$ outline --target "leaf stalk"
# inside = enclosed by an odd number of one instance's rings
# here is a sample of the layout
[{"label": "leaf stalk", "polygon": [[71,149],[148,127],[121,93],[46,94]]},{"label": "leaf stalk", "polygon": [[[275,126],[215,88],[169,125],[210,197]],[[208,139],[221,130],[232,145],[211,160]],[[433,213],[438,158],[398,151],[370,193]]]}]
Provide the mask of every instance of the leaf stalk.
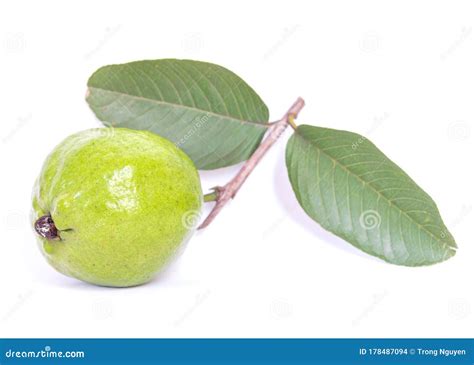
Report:
[{"label": "leaf stalk", "polygon": [[243,184],[265,154],[279,138],[289,125],[296,130],[295,120],[305,104],[304,100],[299,97],[288,110],[282,118],[276,122],[271,124],[268,130],[267,135],[263,141],[248,160],[244,164],[235,177],[230,180],[227,184],[222,187],[216,187],[213,192],[204,196],[204,201],[216,201],[215,205],[207,217],[197,229],[202,229],[206,227],[212,222],[229,200],[233,199]]}]

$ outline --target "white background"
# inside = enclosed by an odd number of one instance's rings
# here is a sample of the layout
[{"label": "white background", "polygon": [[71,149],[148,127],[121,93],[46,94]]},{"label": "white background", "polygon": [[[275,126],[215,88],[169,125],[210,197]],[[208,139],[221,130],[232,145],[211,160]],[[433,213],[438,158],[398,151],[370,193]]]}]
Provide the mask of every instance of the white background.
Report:
[{"label": "white background", "polygon": [[[91,2],[5,1],[0,6],[0,126],[1,142],[0,215],[1,269],[0,336],[39,337],[366,337],[474,337],[474,298],[472,281],[474,269],[473,223],[474,7],[471,1],[389,1],[183,2],[95,1]],[[421,268],[396,267],[368,256],[320,229],[298,206],[290,188],[284,164],[284,148],[289,130],[266,156],[234,200],[208,229],[195,235],[183,256],[165,273],[148,285],[129,289],[99,288],[62,276],[49,267],[40,254],[28,221],[31,188],[45,158],[53,147],[71,133],[99,125],[84,99],[88,76],[104,64],[169,57],[199,59],[223,65],[240,75],[261,95],[271,110],[271,119],[278,119],[300,94],[308,102],[298,122],[364,133],[412,176],[434,199],[459,246],[457,256],[442,264]],[[237,171],[237,167],[202,174],[204,188],[224,183]]]}]

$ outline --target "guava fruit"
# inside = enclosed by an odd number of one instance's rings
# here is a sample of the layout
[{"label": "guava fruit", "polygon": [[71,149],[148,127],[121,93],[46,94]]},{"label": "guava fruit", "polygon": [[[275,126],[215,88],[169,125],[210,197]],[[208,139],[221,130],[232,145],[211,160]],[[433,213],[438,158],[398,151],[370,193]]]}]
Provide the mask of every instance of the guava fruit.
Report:
[{"label": "guava fruit", "polygon": [[171,142],[153,133],[117,128],[100,128],[80,132],[67,138],[55,148],[47,158],[34,188],[32,219],[41,251],[52,266],[61,273],[96,285],[116,287],[136,286],[150,281],[180,250],[195,230],[203,199],[199,176],[193,163],[188,156]]}]

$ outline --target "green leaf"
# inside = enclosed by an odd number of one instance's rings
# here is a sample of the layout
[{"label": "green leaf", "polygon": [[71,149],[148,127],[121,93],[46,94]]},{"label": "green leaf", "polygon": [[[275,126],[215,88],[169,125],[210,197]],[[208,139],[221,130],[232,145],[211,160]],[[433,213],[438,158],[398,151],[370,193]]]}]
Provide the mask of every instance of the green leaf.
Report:
[{"label": "green leaf", "polygon": [[455,254],[456,244],[443,222],[435,203],[407,174],[391,161],[372,143],[364,137],[354,133],[310,126],[300,125],[288,142],[286,153],[286,163],[291,184],[300,204],[307,214],[324,228],[342,238],[365,252],[395,264],[410,266],[429,265],[446,260]]},{"label": "green leaf", "polygon": [[105,125],[152,131],[171,140],[188,154],[199,169],[213,169],[228,166],[248,159],[259,144],[267,128],[269,115],[267,107],[253,89],[234,73],[218,65],[190,60],[163,59],[157,60],[141,61],[118,65],[105,66],[96,71],[89,79],[87,101],[94,112]]}]

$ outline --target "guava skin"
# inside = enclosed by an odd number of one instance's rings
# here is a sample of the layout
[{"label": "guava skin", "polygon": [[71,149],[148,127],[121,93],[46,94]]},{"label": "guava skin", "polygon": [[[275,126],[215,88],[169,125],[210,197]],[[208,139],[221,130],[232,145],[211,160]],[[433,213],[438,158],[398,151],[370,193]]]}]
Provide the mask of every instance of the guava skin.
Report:
[{"label": "guava skin", "polygon": [[34,188],[32,220],[34,225],[39,218],[49,214],[60,236],[56,239],[47,239],[37,234],[40,249],[50,264],[61,273],[97,285],[115,287],[126,287],[139,285],[148,282],[173,258],[194,232],[199,214],[202,204],[202,193],[199,176],[193,163],[188,156],[168,140],[149,132],[115,128],[100,128],[80,132],[67,138],[53,150],[46,160]]}]

